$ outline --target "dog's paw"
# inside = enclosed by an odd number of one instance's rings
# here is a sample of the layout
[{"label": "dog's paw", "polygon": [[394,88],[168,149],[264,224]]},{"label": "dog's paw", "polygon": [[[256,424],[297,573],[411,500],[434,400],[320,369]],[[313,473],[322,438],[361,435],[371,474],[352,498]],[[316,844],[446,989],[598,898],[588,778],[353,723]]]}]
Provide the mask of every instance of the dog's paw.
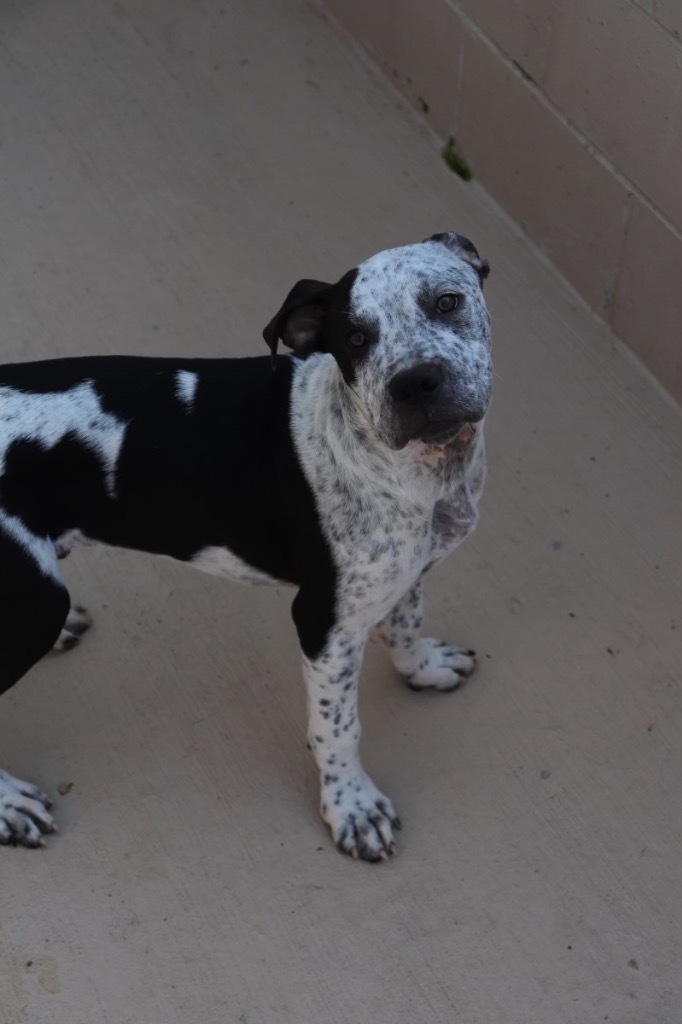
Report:
[{"label": "dog's paw", "polygon": [[58,638],[53,647],[53,651],[58,652],[63,652],[71,650],[78,645],[84,633],[89,629],[92,624],[92,619],[87,610],[81,607],[77,607],[70,610],[65,623]]},{"label": "dog's paw", "polygon": [[395,853],[394,829],[400,829],[401,825],[390,800],[379,791],[365,772],[360,769],[352,774],[328,774],[324,777],[321,802],[321,812],[323,819],[330,828],[335,843],[340,850],[356,859],[376,862],[387,859]]},{"label": "dog's paw", "polygon": [[441,692],[450,692],[458,688],[472,673],[476,667],[475,652],[444,643],[432,638],[420,638],[415,644],[410,653],[410,665],[398,665],[398,670],[405,678],[409,687],[415,690],[435,689]]},{"label": "dog's paw", "polygon": [[23,845],[29,847],[39,847],[45,844],[44,836],[57,830],[57,826],[49,812],[50,802],[47,796],[33,785],[16,778],[0,768],[0,844],[9,845]]}]

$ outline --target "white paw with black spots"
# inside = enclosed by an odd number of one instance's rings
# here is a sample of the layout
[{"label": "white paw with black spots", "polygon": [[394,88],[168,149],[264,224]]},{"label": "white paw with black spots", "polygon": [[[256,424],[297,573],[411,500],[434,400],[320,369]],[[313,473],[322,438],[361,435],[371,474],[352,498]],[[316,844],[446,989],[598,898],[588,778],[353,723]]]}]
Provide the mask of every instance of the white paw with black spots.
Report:
[{"label": "white paw with black spots", "polygon": [[433,689],[442,692],[450,692],[458,688],[472,673],[476,667],[475,652],[467,649],[462,649],[432,638],[419,638],[411,652],[413,668],[406,672],[402,666],[398,669],[405,678],[409,687],[415,690]]},{"label": "white paw with black spots", "polygon": [[16,778],[0,768],[0,845],[21,845],[34,848],[43,846],[45,842],[44,835],[57,831],[57,827],[49,811],[51,804],[48,797],[33,785]]},{"label": "white paw with black spots", "polygon": [[354,858],[374,862],[386,860],[395,853],[394,829],[398,830],[401,826],[391,801],[380,792],[363,770],[351,774],[327,775],[322,786],[321,815],[331,830],[334,841],[340,850]]},{"label": "white paw with black spots", "polygon": [[77,607],[70,610],[63,628],[58,639],[53,647],[53,651],[58,652],[63,652],[71,650],[78,645],[84,633],[89,629],[92,624],[92,619],[87,610],[81,607]]}]

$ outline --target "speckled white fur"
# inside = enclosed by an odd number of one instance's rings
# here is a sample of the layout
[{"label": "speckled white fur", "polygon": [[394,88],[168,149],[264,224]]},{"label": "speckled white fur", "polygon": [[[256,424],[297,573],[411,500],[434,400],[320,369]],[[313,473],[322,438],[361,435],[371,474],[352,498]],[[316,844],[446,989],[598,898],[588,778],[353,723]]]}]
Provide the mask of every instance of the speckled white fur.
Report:
[{"label": "speckled white fur", "polygon": [[[380,341],[360,364],[354,389],[366,416],[381,439],[390,444],[395,418],[395,403],[391,400],[388,387],[394,375],[419,363],[440,361],[455,369],[461,397],[486,407],[492,388],[492,368],[490,358],[490,320],[476,269],[468,260],[437,240],[424,243],[382,251],[361,264],[351,292],[351,310],[360,323],[372,323],[378,331]],[[462,306],[455,331],[451,322],[428,317],[419,301],[423,290],[433,293],[455,293],[461,296]]]},{"label": "speckled white fur", "polygon": [[[336,626],[319,658],[303,660],[309,707],[309,744],[321,774],[321,813],[341,850],[368,860],[383,859],[394,851],[395,809],[362,769],[358,753],[360,730],[357,703],[357,686],[365,641],[372,627],[387,645],[398,670],[414,688],[453,689],[474,670],[473,653],[419,636],[422,616],[422,573],[460,544],[476,525],[478,501],[486,474],[482,424],[470,425],[463,439],[440,447],[413,440],[398,451],[386,441],[392,414],[385,386],[392,374],[434,355],[452,364],[485,405],[490,395],[489,320],[475,270],[438,242],[383,252],[361,265],[351,296],[351,313],[380,323],[379,341],[359,371],[352,389],[347,386],[333,357],[316,354],[297,365],[290,417],[297,451],[313,493],[337,573]],[[459,335],[425,323],[417,301],[425,281],[438,288],[466,290],[469,316]]]},{"label": "speckled white fur", "polygon": [[[417,648],[421,614],[410,620],[403,617],[404,596],[413,593],[428,566],[451,551],[473,530],[477,519],[477,504],[484,478],[483,429],[478,425],[467,451],[441,449],[414,442],[396,452],[373,437],[330,356],[312,356],[297,368],[291,423],[303,467],[316,497],[323,527],[338,572],[336,617],[339,627],[316,662],[303,659],[309,705],[309,742],[320,771],[322,815],[340,848],[373,861],[393,852],[395,810],[362,769],[358,754],[360,730],[357,706],[357,687],[363,647],[370,628],[382,622],[379,635],[387,643],[398,668],[415,687],[451,690],[473,670],[473,659],[452,648],[436,648],[437,641],[419,641],[434,648],[425,659],[426,650]],[[405,658],[410,649],[417,659]]]},{"label": "speckled white fur", "polygon": [[476,663],[473,651],[459,648],[434,639],[419,636],[423,617],[423,584],[421,578],[392,610],[389,616],[377,626],[374,638],[381,640],[388,648],[395,668],[406,680],[411,688],[417,690],[432,689],[449,692],[455,689],[473,672]]}]

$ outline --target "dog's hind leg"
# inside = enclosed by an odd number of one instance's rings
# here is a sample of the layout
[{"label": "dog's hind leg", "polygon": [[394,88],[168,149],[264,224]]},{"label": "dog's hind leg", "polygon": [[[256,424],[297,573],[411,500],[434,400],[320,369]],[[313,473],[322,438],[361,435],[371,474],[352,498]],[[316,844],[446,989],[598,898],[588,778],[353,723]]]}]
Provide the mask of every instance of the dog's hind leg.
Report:
[{"label": "dog's hind leg", "polygon": [[[60,576],[53,546],[49,540],[32,535],[18,519],[0,513],[0,693],[10,688],[41,658],[51,649],[58,639],[69,612],[70,604],[68,592]],[[43,846],[45,834],[56,829],[48,810],[49,800],[35,787],[0,769],[0,844]]]},{"label": "dog's hind leg", "polygon": [[387,647],[396,670],[404,677],[409,687],[415,690],[433,689],[443,692],[451,692],[472,674],[476,664],[474,651],[448,644],[433,638],[421,637],[420,633],[423,617],[423,586],[421,578],[401,599],[386,618],[375,628],[374,637],[382,641]]},{"label": "dog's hind leg", "polygon": [[63,652],[71,650],[80,643],[82,637],[92,624],[92,618],[85,608],[78,606],[70,609],[67,617],[59,636],[52,649],[56,652]]}]

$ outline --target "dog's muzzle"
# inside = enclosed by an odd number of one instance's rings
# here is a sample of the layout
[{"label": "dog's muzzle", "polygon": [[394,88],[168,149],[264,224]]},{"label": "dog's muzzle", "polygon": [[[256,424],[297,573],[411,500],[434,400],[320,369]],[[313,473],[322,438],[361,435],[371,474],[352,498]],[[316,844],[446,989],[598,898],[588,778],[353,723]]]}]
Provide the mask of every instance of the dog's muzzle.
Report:
[{"label": "dog's muzzle", "polygon": [[397,373],[388,383],[388,392],[392,404],[393,440],[395,448],[402,448],[412,439],[434,444],[445,444],[456,439],[465,424],[479,422],[485,414],[489,398],[489,387],[483,396],[472,395],[458,383],[457,378],[440,363],[424,362]]}]

